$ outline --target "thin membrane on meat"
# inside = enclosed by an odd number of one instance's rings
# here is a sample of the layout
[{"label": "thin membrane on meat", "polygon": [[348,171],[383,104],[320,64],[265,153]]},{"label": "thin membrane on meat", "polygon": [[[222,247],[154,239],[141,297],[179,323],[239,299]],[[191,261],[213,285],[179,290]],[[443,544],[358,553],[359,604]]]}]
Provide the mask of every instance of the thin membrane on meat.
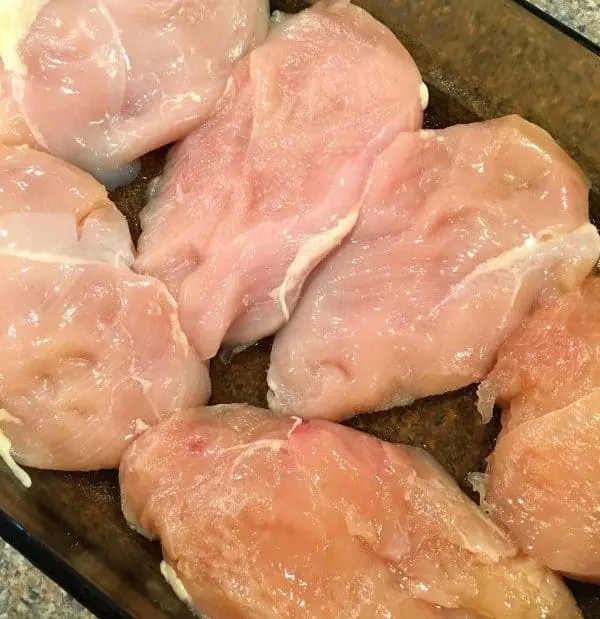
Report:
[{"label": "thin membrane on meat", "polygon": [[335,420],[405,404],[422,397],[451,391],[481,380],[491,369],[499,346],[539,300],[572,288],[590,272],[600,255],[600,239],[588,215],[588,183],[578,167],[545,132],[517,116],[439,130],[400,135],[377,161],[356,227],[337,252],[324,263],[308,283],[291,321],[276,335],[268,374],[270,407],[278,411],[310,417],[323,416]]},{"label": "thin membrane on meat", "polygon": [[119,468],[123,511],[131,526],[148,536],[161,539],[164,558],[161,570],[180,598],[205,616],[236,618],[308,618],[488,619],[575,619],[581,616],[565,585],[556,576],[519,552],[511,540],[459,490],[458,486],[426,452],[412,447],[393,445],[331,422],[276,417],[270,412],[240,404],[180,412],[144,433],[127,451]]},{"label": "thin membrane on meat", "polygon": [[216,115],[174,148],[158,191],[141,216],[143,230],[139,243],[140,254],[135,269],[162,279],[180,304],[182,326],[204,359],[214,357],[220,345],[245,346],[276,331],[292,314],[307,275],[352,231],[368,187],[373,161],[398,133],[421,127],[423,83],[413,60],[393,34],[361,9],[345,0],[325,0],[274,25],[267,41],[240,61]]},{"label": "thin membrane on meat", "polygon": [[3,63],[0,56],[0,144],[9,145],[25,145],[35,146],[36,143],[28,128],[18,104],[14,98],[12,92],[12,84],[11,75],[4,68]]},{"label": "thin membrane on meat", "polygon": [[139,156],[182,137],[210,115],[224,91],[235,61],[265,37],[268,26],[268,0],[16,0],[3,0],[0,4],[0,64],[4,66],[4,78],[0,69],[0,140],[34,142],[41,148],[81,166],[109,184],[124,183],[137,169],[128,165]]},{"label": "thin membrane on meat", "polygon": [[485,503],[492,516],[508,529],[522,549],[553,569],[580,579],[600,583],[600,315],[600,279],[592,278],[570,294],[540,307],[501,348],[495,368],[479,387],[479,409],[486,420],[490,416],[495,403],[503,409],[501,433],[489,461],[485,483]]},{"label": "thin membrane on meat", "polygon": [[104,188],[86,173],[47,154],[29,148],[0,146],[0,277],[2,292],[0,317],[0,439],[14,461],[27,466],[56,469],[85,470],[117,467],[124,448],[139,432],[179,408],[203,404],[209,397],[208,371],[189,344],[179,324],[176,303],[163,284],[151,278],[138,275],[129,268],[133,260],[132,245],[126,221],[109,200]]}]

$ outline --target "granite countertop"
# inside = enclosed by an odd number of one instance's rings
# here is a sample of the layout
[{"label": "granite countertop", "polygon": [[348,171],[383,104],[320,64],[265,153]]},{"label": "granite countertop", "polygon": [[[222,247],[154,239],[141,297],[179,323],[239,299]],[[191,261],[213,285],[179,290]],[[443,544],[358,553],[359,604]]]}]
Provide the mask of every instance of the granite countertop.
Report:
[{"label": "granite countertop", "polygon": [[600,0],[529,0],[535,5],[556,18],[560,21],[569,26],[590,40],[600,45]]},{"label": "granite countertop", "polygon": [[35,568],[15,550],[0,539],[0,619],[92,619],[93,615],[87,611],[57,585]]},{"label": "granite countertop", "polygon": [[[62,619],[91,619],[93,616],[53,582],[44,576],[16,551],[0,540],[0,619],[19,619],[24,618],[48,619],[58,617]],[[596,43],[600,45],[600,0],[529,0],[534,4]]]}]

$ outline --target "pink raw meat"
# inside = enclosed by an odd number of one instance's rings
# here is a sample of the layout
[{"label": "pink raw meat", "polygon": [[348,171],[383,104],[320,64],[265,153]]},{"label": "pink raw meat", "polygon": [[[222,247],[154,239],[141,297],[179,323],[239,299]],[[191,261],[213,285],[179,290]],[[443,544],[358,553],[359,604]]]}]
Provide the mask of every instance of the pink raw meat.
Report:
[{"label": "pink raw meat", "polygon": [[214,356],[222,342],[235,346],[249,344],[277,330],[292,313],[307,274],[350,232],[357,218],[375,156],[401,131],[420,128],[426,91],[412,58],[392,33],[361,9],[344,0],[326,0],[274,26],[267,42],[241,60],[227,94],[215,117],[199,128],[174,150],[157,194],[142,214],[142,232],[136,269],[163,280],[180,303],[183,328],[204,359]]},{"label": "pink raw meat", "polygon": [[207,369],[190,346],[179,325],[175,301],[161,282],[135,274],[129,267],[133,260],[131,239],[125,219],[108,199],[104,188],[88,174],[45,153],[22,147],[0,147],[0,280],[3,284],[0,311],[0,453],[11,466],[11,455],[18,462],[32,467],[77,470],[118,467],[122,452],[138,431],[178,409],[207,402],[209,390]]},{"label": "pink raw meat", "polygon": [[600,315],[600,279],[594,278],[585,282],[581,288],[553,302],[540,307],[501,349],[496,366],[479,388],[479,408],[487,421],[496,402],[503,407],[502,431],[489,462],[485,484],[485,503],[495,518],[508,528],[519,545],[551,568],[581,579],[600,583]]},{"label": "pink raw meat", "polygon": [[[19,105],[28,126],[39,146],[90,171],[108,182],[124,181],[118,170],[143,154],[182,137],[211,114],[227,83],[234,61],[266,36],[268,21],[268,0],[49,0],[41,5],[29,29],[18,43],[18,61],[12,69],[12,95]],[[24,13],[29,9],[24,2],[20,10]]]},{"label": "pink raw meat", "polygon": [[402,135],[377,161],[363,211],[351,236],[311,279],[291,320],[275,338],[268,377],[270,407],[283,413],[338,420],[360,412],[375,411],[409,403],[417,398],[454,390],[482,379],[492,367],[498,347],[540,298],[574,286],[590,272],[600,253],[600,238],[588,218],[588,183],[581,171],[545,132],[515,115],[482,123]]},{"label": "pink raw meat", "polygon": [[566,587],[549,571],[521,555],[503,532],[461,492],[455,483],[425,451],[410,447],[389,444],[354,430],[328,422],[278,418],[263,410],[237,404],[180,412],[144,434],[127,450],[119,470],[124,514],[133,527],[150,537],[160,537],[164,555],[162,570],[182,599],[207,616],[231,619],[304,618],[493,619],[569,619],[581,616]]}]

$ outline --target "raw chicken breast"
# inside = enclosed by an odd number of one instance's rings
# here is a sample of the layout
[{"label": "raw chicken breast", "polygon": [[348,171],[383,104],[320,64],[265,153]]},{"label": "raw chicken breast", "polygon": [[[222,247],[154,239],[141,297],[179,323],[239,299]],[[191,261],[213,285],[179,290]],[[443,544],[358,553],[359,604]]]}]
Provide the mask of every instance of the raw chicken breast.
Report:
[{"label": "raw chicken breast", "polygon": [[479,388],[479,408],[487,420],[496,401],[503,407],[502,431],[489,462],[486,480],[485,502],[494,517],[508,528],[522,548],[552,568],[580,579],[600,582],[600,315],[600,278],[586,281],[580,289],[540,308],[532,316],[501,349],[496,366]]},{"label": "raw chicken breast", "polygon": [[[0,12],[0,52],[6,71],[10,72],[12,96],[39,146],[90,171],[108,183],[117,184],[126,180],[127,172],[117,172],[142,154],[182,137],[211,114],[227,83],[234,61],[265,38],[268,24],[268,0],[77,0],[4,0]],[[0,117],[0,129],[7,123]]]},{"label": "raw chicken breast", "polygon": [[326,0],[275,25],[267,42],[240,61],[230,88],[215,117],[196,130],[173,153],[158,193],[141,215],[142,227],[136,270],[161,278],[180,303],[182,325],[202,358],[214,357],[222,341],[232,346],[247,345],[277,330],[292,312],[307,274],[350,232],[356,221],[375,156],[401,131],[420,128],[426,90],[412,58],[392,33],[361,9],[344,0]]},{"label": "raw chicken breast", "polygon": [[380,410],[410,403],[413,399],[454,390],[482,379],[492,367],[498,347],[525,316],[536,299],[574,286],[588,274],[600,254],[600,237],[588,219],[588,184],[580,170],[544,131],[515,116],[491,121],[400,136],[377,161],[361,215],[351,237],[309,282],[293,318],[275,338],[268,377],[270,407],[284,413],[341,420],[356,413]]},{"label": "raw chicken breast", "polygon": [[0,454],[25,483],[30,483],[12,461],[39,468],[83,470],[117,467],[124,449],[137,432],[179,408],[207,402],[209,387],[206,367],[191,349],[178,323],[176,303],[161,282],[135,274],[128,266],[133,260],[131,240],[126,221],[108,199],[104,188],[89,175],[49,155],[24,147],[0,147],[0,288],[3,296],[0,310]]},{"label": "raw chicken breast", "polygon": [[561,619],[581,617],[565,585],[533,560],[519,555],[513,543],[460,491],[452,479],[423,450],[387,443],[332,422],[277,418],[267,411],[237,404],[180,412],[142,435],[125,453],[120,470],[123,511],[131,525],[148,536],[160,538],[164,552],[163,573],[183,600],[208,617],[247,618],[278,617],[444,619],[450,618]]}]

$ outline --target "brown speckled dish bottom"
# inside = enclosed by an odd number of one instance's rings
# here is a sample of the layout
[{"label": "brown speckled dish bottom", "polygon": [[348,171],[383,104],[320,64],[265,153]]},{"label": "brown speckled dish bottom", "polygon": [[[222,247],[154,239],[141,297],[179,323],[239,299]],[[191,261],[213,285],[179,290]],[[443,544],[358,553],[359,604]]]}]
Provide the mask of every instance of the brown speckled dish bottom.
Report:
[{"label": "brown speckled dish bottom", "polygon": [[[510,0],[363,0],[357,2],[396,32],[415,58],[430,89],[430,103],[425,126],[433,128],[516,112],[550,131],[588,173],[593,183],[592,220],[600,224],[600,58]],[[189,611],[178,601],[159,573],[160,548],[128,530],[120,514],[116,473],[76,474],[32,471],[33,487],[27,491],[20,487],[4,469],[0,467],[0,532],[33,556],[55,578],[103,616],[190,617]],[[447,395],[429,398],[402,409],[355,417],[348,424],[384,439],[424,447],[449,470],[467,492],[466,478],[468,472],[482,469],[498,430],[498,421],[482,426],[474,407],[474,387]],[[267,367],[271,342],[266,339],[225,363],[218,358],[212,363],[213,403],[238,402],[265,405]],[[127,215],[134,238],[140,233],[137,215],[146,200],[146,184],[161,172],[166,152],[165,148],[144,158],[142,171],[136,182],[111,194],[121,210]],[[587,619],[600,619],[600,586],[570,583]],[[273,8],[293,12],[305,4],[291,0],[272,2]]]}]

